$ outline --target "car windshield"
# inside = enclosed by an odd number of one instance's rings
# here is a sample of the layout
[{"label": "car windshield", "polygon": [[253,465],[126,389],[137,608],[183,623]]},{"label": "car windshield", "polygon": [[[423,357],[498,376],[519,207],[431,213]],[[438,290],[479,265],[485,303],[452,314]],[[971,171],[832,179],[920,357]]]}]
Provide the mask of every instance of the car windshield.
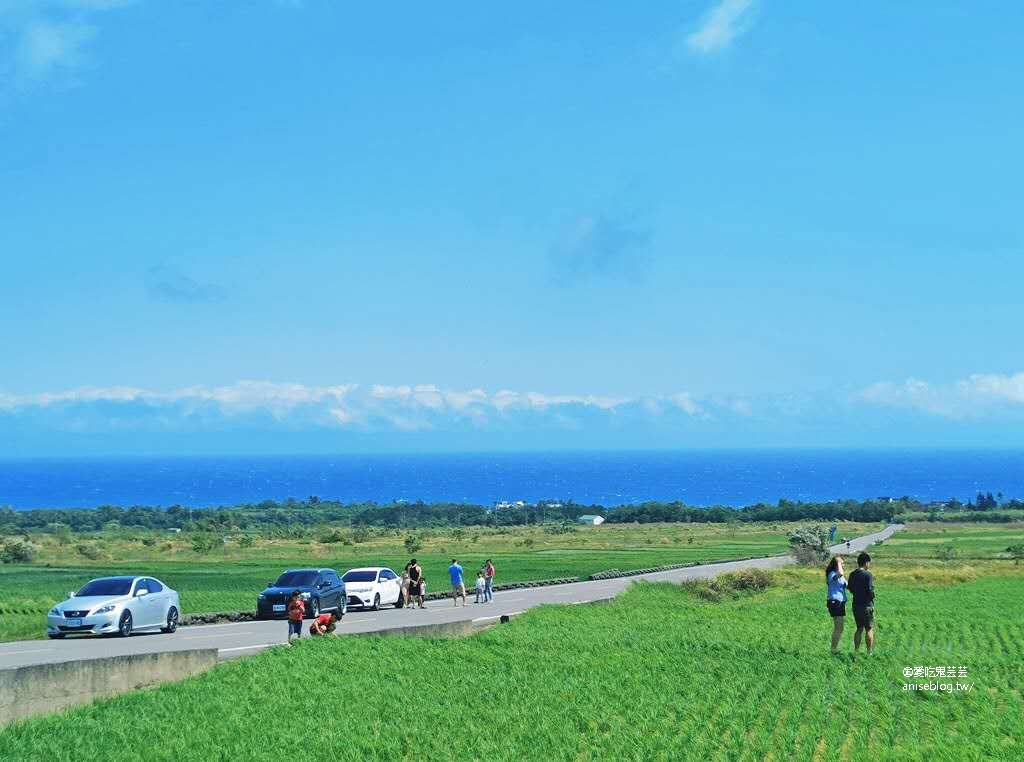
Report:
[{"label": "car windshield", "polygon": [[314,571],[288,571],[280,575],[275,584],[278,587],[293,587],[310,586],[314,584],[317,578],[318,573]]},{"label": "car windshield", "polygon": [[377,571],[354,570],[346,573],[343,578],[343,581],[347,583],[352,582],[358,582],[375,581],[377,576]]},{"label": "car windshield", "polygon": [[86,584],[77,594],[79,597],[92,596],[116,596],[127,595],[130,591],[132,583],[134,578],[128,577],[112,577],[93,580]]}]

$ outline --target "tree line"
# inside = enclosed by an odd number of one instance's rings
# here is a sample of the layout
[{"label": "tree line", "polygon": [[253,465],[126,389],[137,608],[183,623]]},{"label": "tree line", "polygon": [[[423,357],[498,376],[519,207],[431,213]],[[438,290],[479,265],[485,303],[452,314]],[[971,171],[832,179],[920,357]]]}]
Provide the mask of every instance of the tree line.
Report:
[{"label": "tree line", "polygon": [[477,504],[406,502],[379,504],[370,502],[345,503],[313,497],[205,508],[132,506],[128,508],[106,505],[91,509],[37,509],[21,511],[0,507],[0,531],[8,533],[35,531],[59,531],[88,532],[114,528],[175,529],[215,532],[231,529],[278,528],[299,525],[371,526],[401,528],[427,528],[461,526],[512,526],[573,521],[583,514],[602,514],[608,523],[680,522],[685,523],[771,522],[812,520],[887,521],[903,514],[922,514],[933,519],[961,519],[986,513],[998,521],[1010,511],[1024,510],[1024,502],[1014,499],[1006,501],[989,493],[979,493],[976,499],[965,504],[955,499],[940,503],[923,503],[909,497],[821,502],[780,500],[775,504],[760,503],[739,508],[721,506],[699,507],[676,502],[648,502],[610,507],[551,501],[496,511]]}]

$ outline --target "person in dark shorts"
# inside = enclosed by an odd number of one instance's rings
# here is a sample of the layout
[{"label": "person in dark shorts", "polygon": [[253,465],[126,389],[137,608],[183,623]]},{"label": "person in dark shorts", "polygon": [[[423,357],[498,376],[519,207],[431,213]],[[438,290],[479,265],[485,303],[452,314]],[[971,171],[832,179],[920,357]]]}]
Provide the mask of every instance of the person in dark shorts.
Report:
[{"label": "person in dark shorts", "polygon": [[305,614],[305,604],[299,590],[294,590],[290,595],[287,607],[288,621],[288,643],[291,643],[293,635],[298,638],[301,638],[302,625]]},{"label": "person in dark shorts", "polygon": [[407,566],[409,577],[409,601],[410,605],[414,601],[418,602],[419,608],[425,608],[423,586],[424,578],[422,568],[418,563],[416,559],[412,559]]},{"label": "person in dark shorts", "polygon": [[865,552],[861,552],[857,557],[858,567],[851,575],[848,582],[848,588],[853,597],[853,612],[857,629],[854,638],[855,653],[859,650],[863,634],[866,641],[866,648],[868,656],[872,654],[874,641],[873,633],[874,617],[874,605],[875,595],[872,575],[869,570],[871,562],[871,556]]},{"label": "person in dark shorts", "polygon": [[846,592],[847,582],[844,576],[843,561],[842,557],[837,555],[832,558],[828,564],[825,571],[827,590],[827,608],[833,620],[833,631],[831,641],[831,650],[834,655],[838,652],[838,647],[844,627],[847,597]]}]

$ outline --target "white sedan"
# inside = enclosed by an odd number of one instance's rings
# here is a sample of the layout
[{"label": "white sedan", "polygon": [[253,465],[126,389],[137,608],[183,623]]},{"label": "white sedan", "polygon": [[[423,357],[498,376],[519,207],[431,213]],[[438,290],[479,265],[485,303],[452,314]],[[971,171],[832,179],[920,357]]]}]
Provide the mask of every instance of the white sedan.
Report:
[{"label": "white sedan", "polygon": [[343,577],[349,607],[367,607],[377,610],[383,605],[393,605],[397,608],[401,608],[401,581],[393,570],[383,567],[369,567],[348,570]]},{"label": "white sedan", "polygon": [[181,611],[178,593],[154,578],[138,576],[118,576],[93,579],[78,591],[69,593],[69,598],[50,609],[47,619],[47,636],[58,640],[68,634],[79,633],[96,635],[115,633],[127,638],[133,631],[158,629],[171,634],[177,629]]}]

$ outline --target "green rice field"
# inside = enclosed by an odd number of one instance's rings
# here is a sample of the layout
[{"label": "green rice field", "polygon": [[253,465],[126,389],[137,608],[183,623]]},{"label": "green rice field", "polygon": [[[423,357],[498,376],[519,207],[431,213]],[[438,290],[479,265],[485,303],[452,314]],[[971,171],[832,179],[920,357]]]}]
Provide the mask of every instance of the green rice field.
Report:
[{"label": "green rice field", "polygon": [[[433,760],[1020,760],[1024,755],[1024,576],[1010,561],[987,561],[965,566],[900,558],[886,544],[874,551],[877,598],[876,654],[851,654],[852,620],[844,636],[841,656],[829,655],[830,620],[825,610],[821,570],[792,568],[774,572],[770,589],[712,603],[677,585],[639,583],[608,605],[538,608],[509,623],[464,639],[341,638],[309,641],[226,664],[200,677],[19,724],[0,732],[0,760],[71,760],[119,757],[158,760],[264,759]],[[963,677],[933,680],[951,690],[905,690],[907,667],[962,668]]]},{"label": "green rice field", "polygon": [[936,558],[941,548],[953,548],[956,558],[965,561],[1006,558],[1008,546],[1024,543],[1024,523],[1000,524],[969,524],[911,523],[884,543],[885,551],[888,555],[915,559]]},{"label": "green rice field", "polygon": [[[252,547],[242,547],[235,538],[209,554],[194,553],[188,537],[149,533],[83,536],[63,544],[48,534],[31,538],[40,548],[40,556],[33,565],[0,565],[0,641],[44,637],[45,613],[69,592],[94,577],[112,574],[152,574],[180,592],[184,613],[244,611],[254,610],[256,594],[285,568],[320,566],[340,570],[375,564],[401,569],[411,556],[402,545],[406,533],[382,531],[368,541],[352,546],[316,542],[256,538]],[[423,547],[415,553],[424,568],[427,581],[445,582],[451,557],[458,557],[468,570],[479,568],[487,557],[495,560],[498,583],[587,575],[611,569],[627,570],[668,564],[770,555],[785,552],[790,525],[653,524],[581,527],[568,534],[552,534],[539,527],[498,530],[475,528],[429,532],[422,537]],[[851,536],[876,531],[879,525],[842,524],[840,534]],[[99,560],[86,559],[77,548],[85,545]]]}]

